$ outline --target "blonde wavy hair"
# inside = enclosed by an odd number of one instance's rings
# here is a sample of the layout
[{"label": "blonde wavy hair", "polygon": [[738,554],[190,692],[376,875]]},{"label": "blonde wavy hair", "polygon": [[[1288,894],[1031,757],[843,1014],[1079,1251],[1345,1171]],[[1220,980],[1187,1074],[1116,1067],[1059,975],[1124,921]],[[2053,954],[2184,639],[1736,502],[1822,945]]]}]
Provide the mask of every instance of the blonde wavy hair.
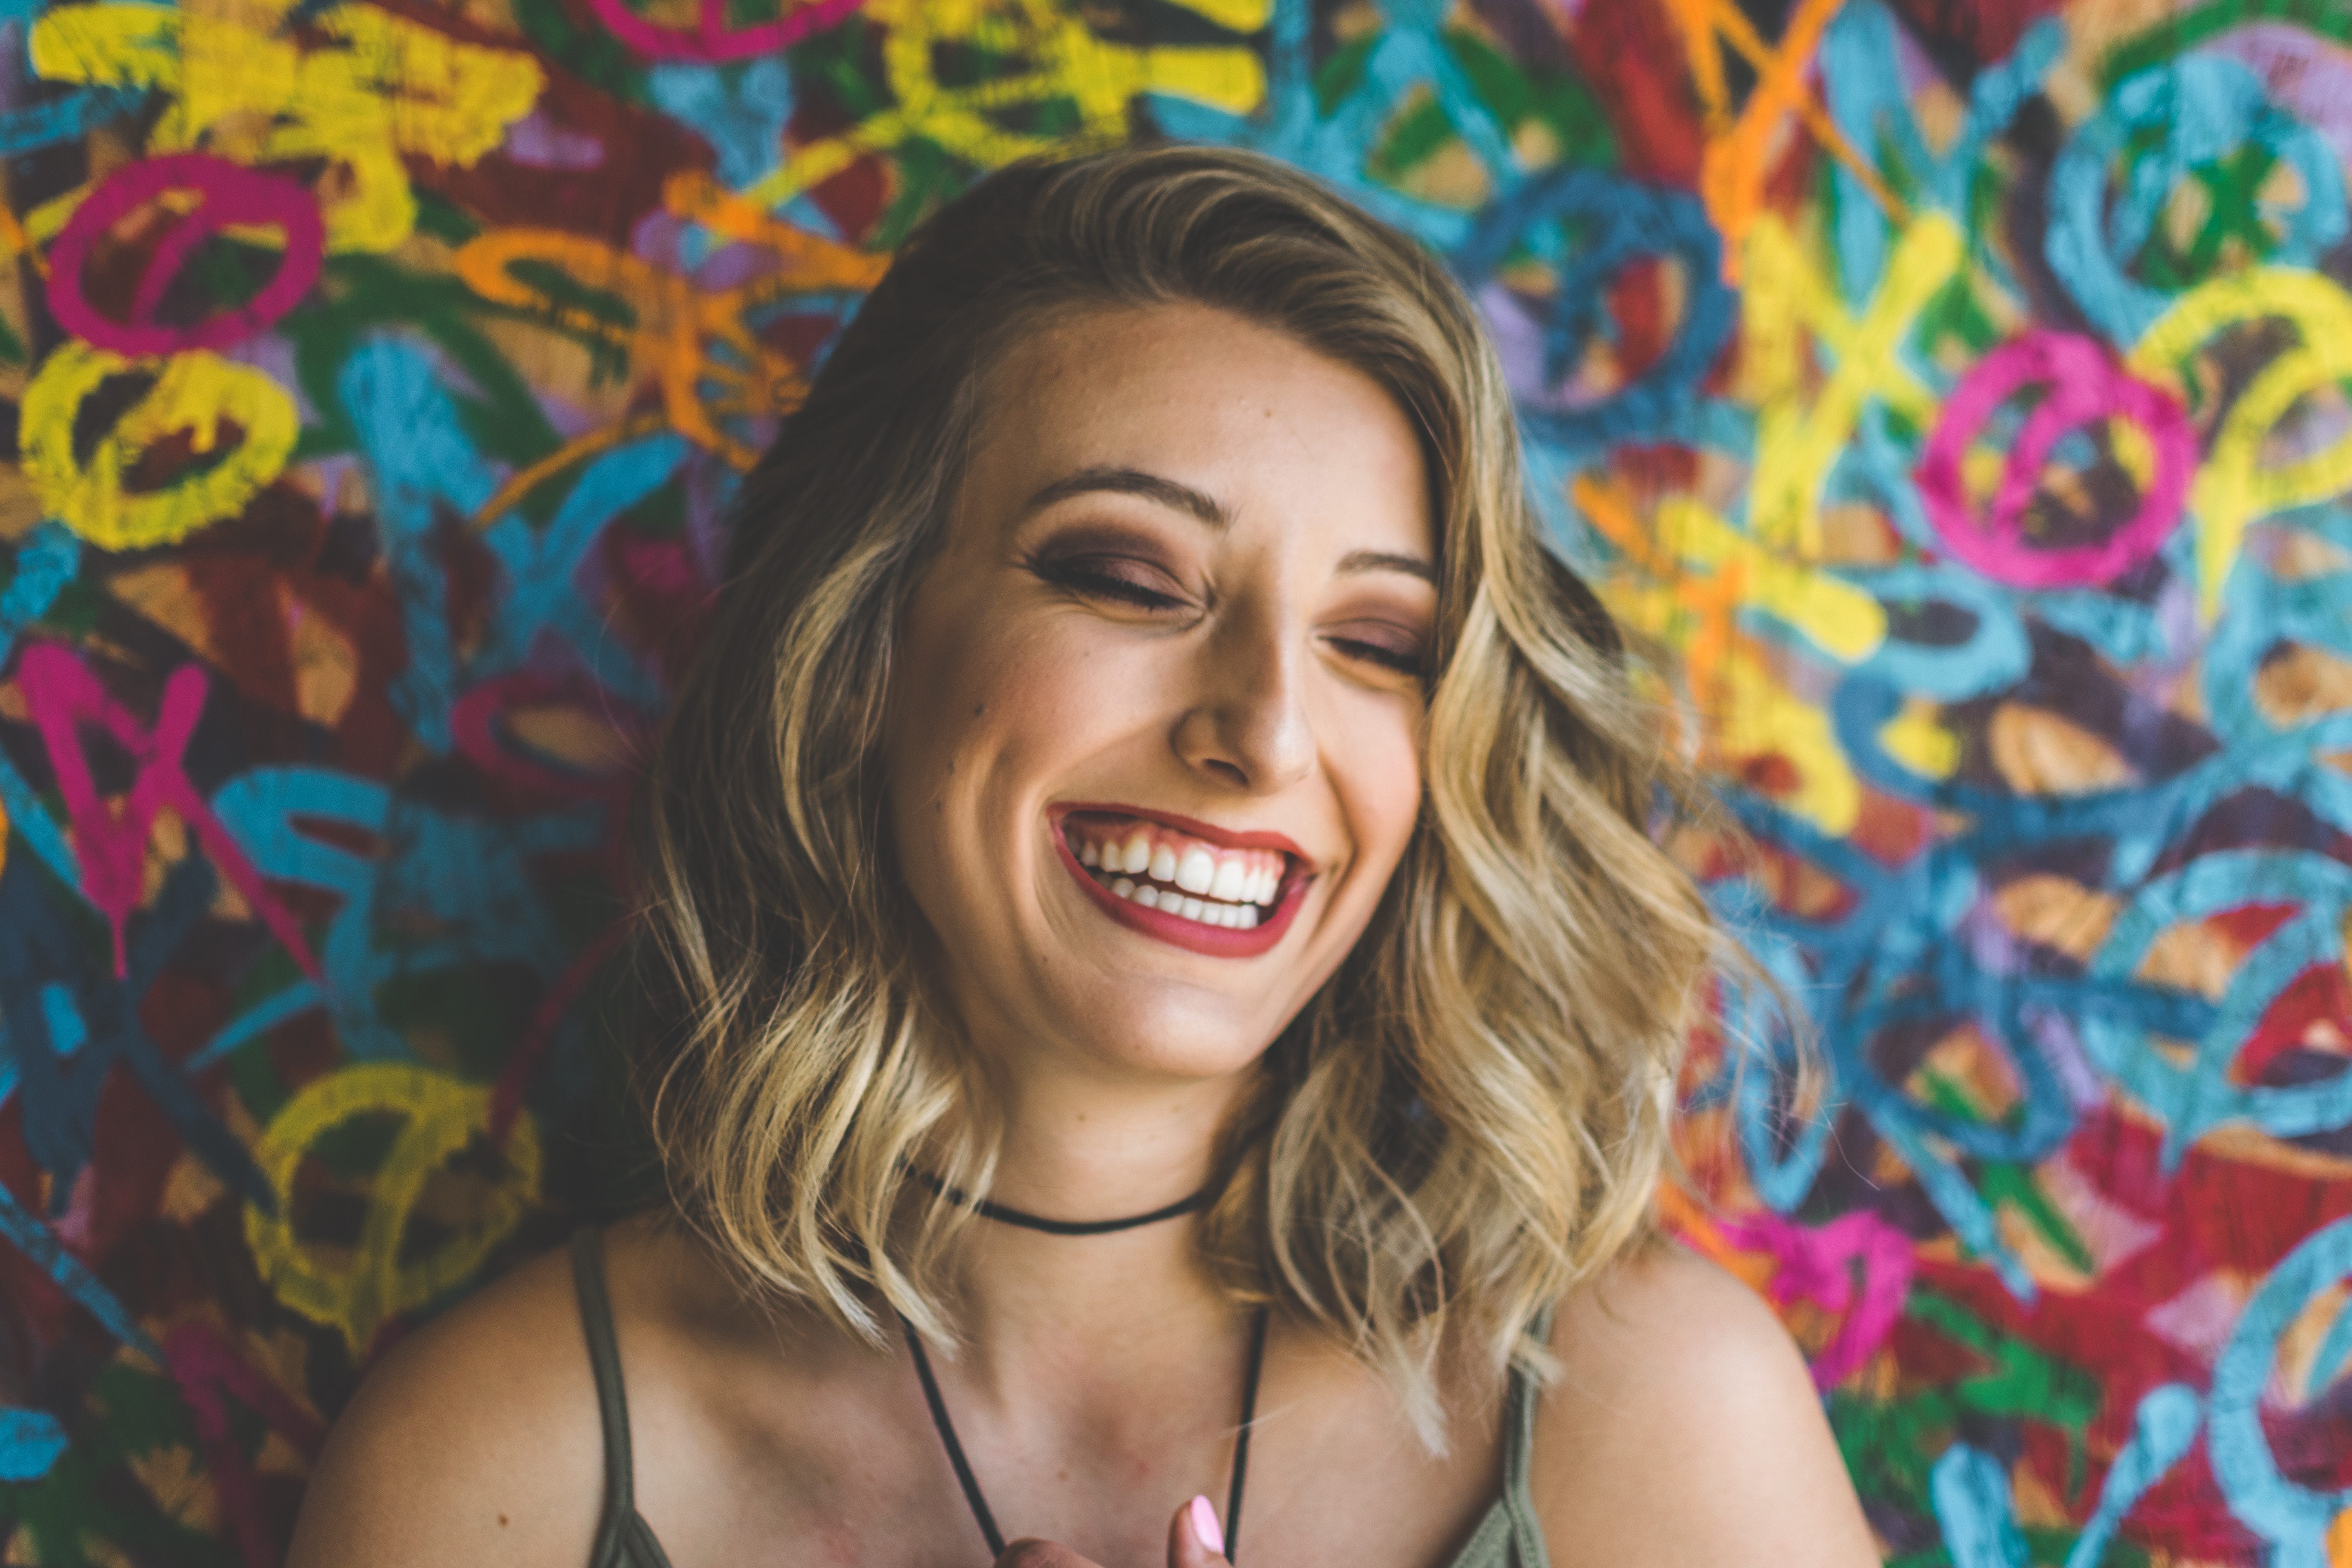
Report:
[{"label": "blonde wavy hair", "polygon": [[1266,1301],[1324,1330],[1389,1377],[1424,1437],[1443,1446],[1439,1369],[1449,1343],[1498,1372],[1515,1354],[1544,1362],[1526,1330],[1540,1311],[1647,1234],[1694,994],[1724,945],[1693,880],[1654,841],[1660,819],[1703,801],[1629,677],[1608,612],[1539,542],[1500,366],[1472,307],[1436,258],[1289,166],[1239,151],[1160,143],[997,171],[936,214],[897,256],[740,494],[724,589],[661,738],[637,820],[648,926],[677,1022],[647,1062],[649,1118],[676,1208],[754,1294],[794,1298],[877,1342],[894,1309],[935,1340],[954,1339],[945,1257],[971,1213],[912,1174],[986,1194],[1002,1126],[988,1078],[927,994],[909,900],[885,830],[877,746],[892,682],[899,612],[936,548],[982,415],[984,376],[1010,343],[1058,312],[1192,301],[1274,328],[1386,387],[1421,431],[1440,546],[1439,626],[1428,683],[1424,802],[1412,840],[1370,925],[1340,969],[1271,1045],[1223,1141],[1196,1240],[1203,1264],[1236,1301]]}]

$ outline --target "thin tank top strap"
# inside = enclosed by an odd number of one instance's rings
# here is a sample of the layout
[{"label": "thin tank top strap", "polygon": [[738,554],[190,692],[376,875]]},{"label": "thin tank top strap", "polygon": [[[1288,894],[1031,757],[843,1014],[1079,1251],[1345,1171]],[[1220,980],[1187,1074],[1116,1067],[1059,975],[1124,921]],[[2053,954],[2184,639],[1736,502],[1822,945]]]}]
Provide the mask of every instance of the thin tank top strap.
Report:
[{"label": "thin tank top strap", "polygon": [[[1505,1430],[1505,1476],[1504,1500],[1512,1519],[1517,1568],[1549,1568],[1548,1550],[1531,1495],[1531,1463],[1536,1419],[1542,1392],[1538,1380],[1523,1367],[1515,1365],[1510,1373]],[[1529,1331],[1540,1342],[1549,1343],[1554,1310],[1547,1306],[1536,1318]]]},{"label": "thin tank top strap", "polygon": [[625,1387],[604,1274],[600,1229],[586,1225],[573,1234],[570,1249],[574,1281],[599,1402],[604,1458],[604,1499],[591,1564],[599,1565],[620,1563],[623,1540],[635,1515],[633,1463]]}]

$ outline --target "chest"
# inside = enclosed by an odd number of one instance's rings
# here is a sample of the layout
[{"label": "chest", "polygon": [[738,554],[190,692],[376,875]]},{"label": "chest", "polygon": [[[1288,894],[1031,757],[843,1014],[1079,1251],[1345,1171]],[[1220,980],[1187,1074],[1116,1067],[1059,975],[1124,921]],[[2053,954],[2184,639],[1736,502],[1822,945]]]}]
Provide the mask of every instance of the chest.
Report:
[{"label": "chest", "polygon": [[[795,1390],[792,1398],[752,1398],[743,1387],[696,1391],[676,1386],[634,1411],[638,1508],[675,1567],[825,1564],[847,1568],[985,1568],[992,1552],[912,1374],[872,1378],[867,1386]],[[1447,1568],[1500,1493],[1503,1469],[1497,1420],[1457,1422],[1449,1453],[1431,1455],[1379,1389],[1301,1389],[1272,1377],[1253,1426],[1235,1542],[1237,1562],[1270,1568]],[[1038,1537],[1066,1545],[1104,1568],[1161,1568],[1171,1516],[1195,1494],[1227,1512],[1234,1453],[1233,1415],[1196,1400],[1197,1412],[1160,1421],[986,1409],[969,1403],[952,1417],[976,1489],[1005,1540]]]}]

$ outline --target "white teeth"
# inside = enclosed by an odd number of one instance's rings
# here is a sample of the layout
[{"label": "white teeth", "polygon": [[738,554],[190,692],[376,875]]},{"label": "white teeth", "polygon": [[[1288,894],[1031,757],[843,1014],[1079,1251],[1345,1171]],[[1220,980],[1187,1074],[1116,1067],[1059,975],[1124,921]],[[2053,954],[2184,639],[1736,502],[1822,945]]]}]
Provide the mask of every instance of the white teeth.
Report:
[{"label": "white teeth", "polygon": [[1079,864],[1098,873],[1097,881],[1116,896],[1148,909],[1158,909],[1213,928],[1251,931],[1272,917],[1274,901],[1280,896],[1286,863],[1283,858],[1253,849],[1219,853],[1197,841],[1181,851],[1169,842],[1156,841],[1151,829],[1140,826],[1125,838],[1082,842],[1076,846]]},{"label": "white teeth", "polygon": [[1157,909],[1210,927],[1244,931],[1253,930],[1262,922],[1263,913],[1255,905],[1182,896],[1180,892],[1121,876],[1107,883],[1110,893],[1147,909]]}]

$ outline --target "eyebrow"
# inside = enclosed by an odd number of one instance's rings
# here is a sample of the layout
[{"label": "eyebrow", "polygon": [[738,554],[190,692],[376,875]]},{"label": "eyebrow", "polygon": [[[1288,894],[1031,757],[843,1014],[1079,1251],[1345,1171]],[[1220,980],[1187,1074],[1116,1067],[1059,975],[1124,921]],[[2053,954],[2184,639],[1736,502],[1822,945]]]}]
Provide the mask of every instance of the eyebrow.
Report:
[{"label": "eyebrow", "polygon": [[1181,482],[1133,468],[1097,466],[1080,469],[1044,486],[1029,499],[1024,512],[1034,512],[1077,494],[1102,492],[1133,495],[1186,513],[1219,531],[1231,527],[1232,514],[1217,499]]},{"label": "eyebrow", "polygon": [[[1108,493],[1133,495],[1189,514],[1207,525],[1222,531],[1231,526],[1234,515],[1214,497],[1181,482],[1140,469],[1120,466],[1091,466],[1048,483],[1032,495],[1023,510],[1027,515],[1079,494]],[[1336,567],[1339,575],[1382,570],[1399,572],[1436,585],[1436,571],[1431,563],[1419,557],[1386,552],[1359,550],[1344,556]]]},{"label": "eyebrow", "polygon": [[1432,563],[1419,557],[1375,551],[1356,551],[1342,558],[1336,570],[1339,574],[1384,570],[1400,572],[1415,577],[1434,586],[1437,582],[1435,570]]}]

